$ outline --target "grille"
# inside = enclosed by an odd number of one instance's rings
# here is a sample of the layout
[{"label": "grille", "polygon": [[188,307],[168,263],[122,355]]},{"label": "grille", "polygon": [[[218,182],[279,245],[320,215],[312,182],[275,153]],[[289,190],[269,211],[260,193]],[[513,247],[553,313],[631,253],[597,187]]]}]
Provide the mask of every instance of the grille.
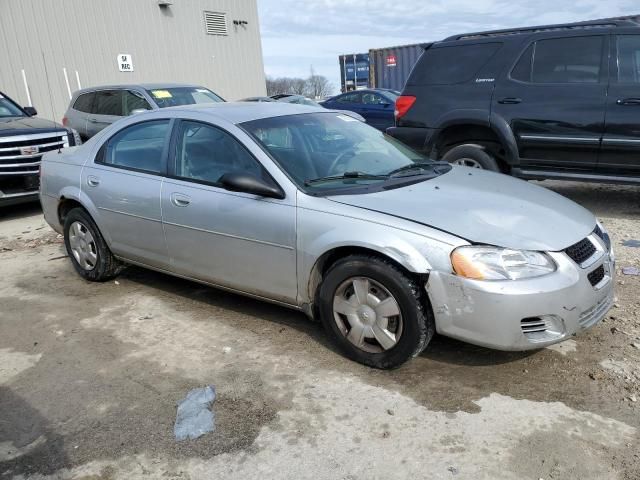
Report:
[{"label": "grille", "polygon": [[225,36],[228,35],[226,17],[225,13],[212,12],[208,11],[204,11],[205,30],[208,35],[221,35]]},{"label": "grille", "polygon": [[596,247],[588,238],[584,238],[584,239],[577,243],[565,249],[564,252],[575,262],[580,265],[582,264],[596,253]]},{"label": "grille", "polygon": [[68,138],[66,130],[57,132],[21,135],[0,138],[0,175],[16,175],[33,174],[38,173],[41,158],[43,153],[68,146]]},{"label": "grille", "polygon": [[583,328],[588,328],[592,326],[602,319],[611,306],[613,300],[613,296],[608,296],[587,310],[581,313],[578,321],[580,326]]},{"label": "grille", "polygon": [[605,270],[603,265],[601,265],[601,266],[597,268],[590,273],[588,274],[588,278],[592,286],[596,286],[604,278],[605,274]]}]

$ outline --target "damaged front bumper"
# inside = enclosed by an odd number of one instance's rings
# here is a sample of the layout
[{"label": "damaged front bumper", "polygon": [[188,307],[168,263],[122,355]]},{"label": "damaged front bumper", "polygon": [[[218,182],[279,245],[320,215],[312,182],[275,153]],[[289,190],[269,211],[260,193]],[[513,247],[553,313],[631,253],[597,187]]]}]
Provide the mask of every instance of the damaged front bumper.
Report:
[{"label": "damaged front bumper", "polygon": [[[433,308],[437,333],[474,344],[501,350],[525,350],[541,348],[558,342],[586,330],[599,322],[613,305],[613,279],[615,272],[614,260],[609,252],[603,252],[601,257],[587,268],[582,268],[577,265],[562,252],[548,254],[554,259],[558,267],[554,273],[533,279],[502,281],[480,281],[467,279],[450,273],[431,271],[426,287]],[[601,268],[604,274],[596,284],[592,285],[594,275],[589,280],[589,274]]]}]

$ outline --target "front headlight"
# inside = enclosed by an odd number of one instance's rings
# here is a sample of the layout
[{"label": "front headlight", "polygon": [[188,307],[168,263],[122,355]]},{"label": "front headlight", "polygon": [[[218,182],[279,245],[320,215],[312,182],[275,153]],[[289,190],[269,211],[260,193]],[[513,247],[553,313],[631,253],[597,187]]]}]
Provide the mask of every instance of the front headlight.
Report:
[{"label": "front headlight", "polygon": [[454,272],[459,276],[479,280],[513,280],[537,277],[556,271],[555,262],[546,254],[535,251],[515,250],[489,246],[463,246],[455,249],[450,256]]}]

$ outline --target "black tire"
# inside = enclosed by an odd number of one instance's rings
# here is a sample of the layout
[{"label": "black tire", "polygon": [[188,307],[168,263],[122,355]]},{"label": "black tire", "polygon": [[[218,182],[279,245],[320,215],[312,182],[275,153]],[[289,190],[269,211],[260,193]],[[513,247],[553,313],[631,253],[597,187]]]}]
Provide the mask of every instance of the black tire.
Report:
[{"label": "black tire", "polygon": [[497,162],[481,145],[466,144],[457,146],[448,151],[441,160],[451,163],[463,162],[466,158],[477,163],[482,169],[497,172],[501,171]]},{"label": "black tire", "polygon": [[[435,333],[435,324],[429,303],[423,288],[391,262],[375,256],[361,255],[352,255],[339,260],[327,271],[320,286],[317,299],[320,318],[328,334],[344,353],[351,359],[368,366],[383,369],[396,368],[423,351]],[[368,277],[383,286],[396,300],[402,316],[402,333],[393,348],[376,353],[367,352],[353,345],[341,331],[334,317],[334,297],[342,284],[354,277]]]},{"label": "black tire", "polygon": [[[66,249],[69,257],[77,273],[85,279],[90,281],[99,282],[103,282],[114,278],[123,270],[123,264],[114,257],[95,223],[89,214],[82,208],[73,208],[66,216],[64,224],[64,240]],[[79,262],[72,250],[70,243],[70,231],[72,224],[78,222],[88,230],[93,238],[94,242],[96,258],[95,265],[90,269],[85,269]]]}]

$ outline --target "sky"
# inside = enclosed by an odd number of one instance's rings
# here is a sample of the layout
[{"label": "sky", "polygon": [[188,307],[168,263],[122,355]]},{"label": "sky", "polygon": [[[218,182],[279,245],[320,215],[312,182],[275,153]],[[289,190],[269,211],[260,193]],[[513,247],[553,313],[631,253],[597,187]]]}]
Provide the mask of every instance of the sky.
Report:
[{"label": "sky", "polygon": [[265,71],[268,76],[285,76],[308,77],[312,65],[316,73],[328,77],[336,94],[340,87],[338,56],[342,54],[365,53],[370,49],[440,40],[456,33],[586,20],[623,15],[640,14],[640,2],[635,0],[395,0],[258,0],[259,15]]}]

